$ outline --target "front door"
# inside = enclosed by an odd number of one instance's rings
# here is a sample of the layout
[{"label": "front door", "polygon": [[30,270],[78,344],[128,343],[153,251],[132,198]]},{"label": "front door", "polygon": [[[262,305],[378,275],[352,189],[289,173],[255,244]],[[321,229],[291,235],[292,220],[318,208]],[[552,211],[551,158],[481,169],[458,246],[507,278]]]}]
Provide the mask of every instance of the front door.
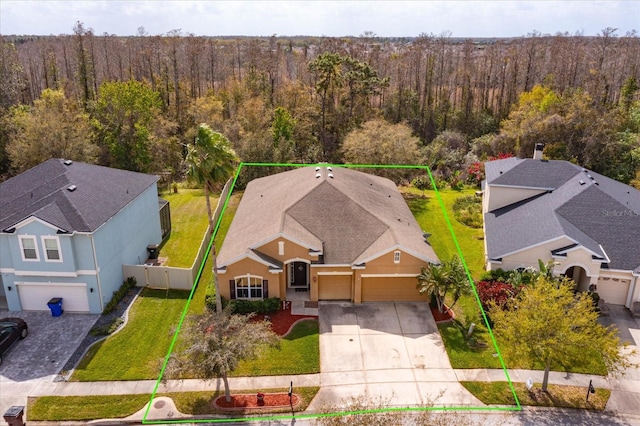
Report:
[{"label": "front door", "polygon": [[289,265],[290,271],[290,287],[308,287],[307,276],[307,264],[304,262],[293,262]]}]

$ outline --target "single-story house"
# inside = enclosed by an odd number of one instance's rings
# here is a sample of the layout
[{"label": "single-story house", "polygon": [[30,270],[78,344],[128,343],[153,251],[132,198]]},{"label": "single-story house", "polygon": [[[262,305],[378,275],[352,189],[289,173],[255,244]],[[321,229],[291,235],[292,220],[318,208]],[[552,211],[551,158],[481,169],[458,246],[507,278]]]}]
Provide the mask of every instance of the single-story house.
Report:
[{"label": "single-story house", "polygon": [[640,191],[614,180],[566,161],[543,160],[541,154],[542,146],[537,146],[533,159],[508,158],[485,163],[486,179],[483,183],[483,206],[486,264],[487,270],[501,269],[510,270],[538,266],[538,260],[555,263],[554,273],[567,275],[576,282],[578,291],[594,290],[608,303],[631,307],[633,302],[640,300]]},{"label": "single-story house", "polygon": [[160,211],[168,218],[169,210],[166,202],[159,202],[156,183],[156,176],[59,159],[51,159],[0,184],[0,298],[4,298],[10,311],[33,310],[49,310],[47,303],[50,299],[62,297],[64,312],[100,313],[124,280],[122,264],[143,264],[148,257],[148,245],[159,245],[170,226],[164,219],[161,226]]},{"label": "single-story house", "polygon": [[394,183],[387,179],[346,168],[334,167],[300,167],[292,170],[253,180],[247,186],[217,259],[217,268],[222,296],[228,299],[255,299],[271,297],[287,298],[287,294],[305,297],[310,301],[327,300],[344,300],[356,303],[374,301],[411,301],[425,299],[416,291],[417,277],[424,265],[440,262]]}]

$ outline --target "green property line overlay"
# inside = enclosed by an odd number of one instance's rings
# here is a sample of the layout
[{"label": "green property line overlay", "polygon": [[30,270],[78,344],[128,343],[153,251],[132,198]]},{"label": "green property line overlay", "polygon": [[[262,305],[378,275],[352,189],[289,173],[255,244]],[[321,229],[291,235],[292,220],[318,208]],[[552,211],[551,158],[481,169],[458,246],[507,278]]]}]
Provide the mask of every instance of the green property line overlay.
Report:
[{"label": "green property line overlay", "polygon": [[[142,424],[174,424],[197,423],[222,423],[304,419],[401,411],[522,411],[521,406],[503,358],[485,312],[480,301],[479,296],[452,226],[443,201],[440,195],[429,166],[411,165],[382,165],[360,164],[340,164],[322,163],[310,164],[288,163],[264,163],[240,162],[224,202],[223,207],[216,224],[194,282],[188,299],[173,337],[158,378],[156,382],[148,405],[142,420]],[[349,168],[394,169],[421,169],[426,171],[428,175],[456,248],[457,253],[463,265],[477,303],[497,354],[517,406],[484,407],[394,407],[366,410],[323,413],[315,413],[291,415],[276,415],[261,417],[253,417],[165,420],[154,421],[146,420],[154,398],[162,381],[167,365],[174,348],[187,312],[211,249],[213,245],[223,217],[241,171],[245,166],[250,167],[326,167]]]}]

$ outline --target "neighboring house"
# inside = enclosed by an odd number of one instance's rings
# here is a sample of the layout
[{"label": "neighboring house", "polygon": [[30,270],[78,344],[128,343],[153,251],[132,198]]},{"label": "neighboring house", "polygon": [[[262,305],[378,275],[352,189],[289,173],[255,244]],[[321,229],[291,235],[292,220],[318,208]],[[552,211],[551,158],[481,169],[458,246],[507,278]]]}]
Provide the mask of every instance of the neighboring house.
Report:
[{"label": "neighboring house", "polygon": [[218,271],[222,296],[228,299],[279,297],[284,299],[296,293],[311,300],[348,300],[357,303],[369,301],[407,301],[424,299],[416,289],[416,278],[422,267],[430,263],[438,263],[438,259],[397,188],[390,180],[345,168],[317,167],[302,167],[255,180],[247,186],[217,260]]},{"label": "neighboring house", "polygon": [[640,191],[604,176],[565,161],[541,160],[541,147],[537,147],[534,159],[509,158],[485,163],[486,178],[483,189],[483,204],[486,260],[487,271],[501,268],[507,270],[538,266],[538,260],[555,262],[554,272],[573,278],[579,291],[593,289],[608,303],[631,306],[634,301],[640,301]]},{"label": "neighboring house", "polygon": [[163,228],[167,230],[167,224],[161,227],[159,208],[164,208],[164,215],[169,214],[166,203],[159,203],[155,176],[59,159],[52,159],[0,184],[0,297],[6,298],[9,310],[48,310],[47,302],[53,297],[62,297],[65,312],[100,313],[124,280],[122,265],[143,263],[148,257],[147,246],[161,244]]}]

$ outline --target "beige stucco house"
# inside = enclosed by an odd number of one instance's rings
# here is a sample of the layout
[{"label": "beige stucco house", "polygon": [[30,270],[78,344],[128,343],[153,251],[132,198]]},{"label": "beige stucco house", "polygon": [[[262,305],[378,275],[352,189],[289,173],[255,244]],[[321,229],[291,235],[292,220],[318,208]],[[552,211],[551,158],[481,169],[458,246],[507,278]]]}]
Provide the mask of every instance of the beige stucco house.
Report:
[{"label": "beige stucco house", "polygon": [[217,264],[222,296],[228,299],[280,297],[285,300],[295,294],[313,300],[343,300],[355,302],[425,300],[416,289],[416,277],[427,263],[438,263],[438,259],[395,184],[390,180],[346,168],[333,167],[301,167],[296,169],[253,180],[247,186],[217,259]]},{"label": "beige stucco house", "polygon": [[486,179],[483,185],[483,207],[486,262],[487,270],[501,269],[508,270],[538,266],[538,260],[555,262],[554,272],[572,278],[581,292],[592,288],[608,303],[631,306],[633,302],[640,301],[640,191],[604,176],[565,161],[542,160],[539,151],[532,159],[509,158],[485,163]]}]

